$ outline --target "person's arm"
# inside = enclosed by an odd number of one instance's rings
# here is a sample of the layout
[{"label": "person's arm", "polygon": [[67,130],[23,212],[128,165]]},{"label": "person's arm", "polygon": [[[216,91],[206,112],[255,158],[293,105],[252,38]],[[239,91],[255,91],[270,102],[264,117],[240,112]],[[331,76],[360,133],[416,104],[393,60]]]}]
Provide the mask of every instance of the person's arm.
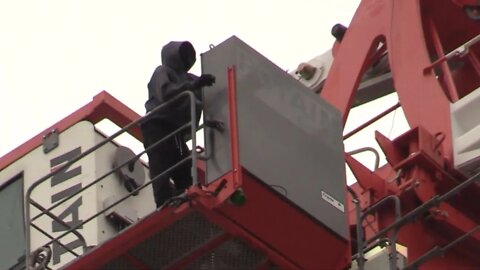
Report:
[{"label": "person's arm", "polygon": [[161,68],[157,73],[153,79],[155,93],[154,93],[157,99],[162,102],[166,101],[184,91],[189,90],[193,88],[193,82],[188,80],[181,82],[173,82],[170,77],[171,75],[169,70],[165,68]]},{"label": "person's arm", "polygon": [[155,89],[155,94],[157,99],[161,101],[165,101],[179,94],[184,91],[191,90],[191,91],[198,90],[205,86],[211,86],[215,81],[215,76],[208,74],[204,74],[199,77],[191,77],[190,76],[191,80],[186,80],[182,82],[173,82],[170,78],[169,70],[165,68],[161,68],[156,75],[154,79]]}]

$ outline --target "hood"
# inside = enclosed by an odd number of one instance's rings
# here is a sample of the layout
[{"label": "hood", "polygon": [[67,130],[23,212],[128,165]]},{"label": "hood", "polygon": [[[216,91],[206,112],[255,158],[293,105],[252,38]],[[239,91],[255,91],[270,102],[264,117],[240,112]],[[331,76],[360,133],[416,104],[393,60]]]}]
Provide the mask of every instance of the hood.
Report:
[{"label": "hood", "polygon": [[162,64],[171,68],[179,72],[187,72],[194,64],[196,60],[196,54],[195,50],[193,46],[190,42],[186,41],[172,41],[165,45],[162,49],[161,54]]}]

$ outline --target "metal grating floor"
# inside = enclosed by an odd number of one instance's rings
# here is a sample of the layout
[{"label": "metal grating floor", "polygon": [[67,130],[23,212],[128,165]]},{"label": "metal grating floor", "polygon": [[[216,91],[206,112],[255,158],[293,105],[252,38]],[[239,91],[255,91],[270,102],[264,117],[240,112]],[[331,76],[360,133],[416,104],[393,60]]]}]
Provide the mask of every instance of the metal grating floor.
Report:
[{"label": "metal grating floor", "polygon": [[125,260],[120,257],[115,260],[114,260],[103,266],[102,267],[101,269],[104,270],[127,270],[136,269],[132,265]]},{"label": "metal grating floor", "polygon": [[212,251],[198,258],[187,267],[184,269],[199,270],[208,270],[212,269],[219,270],[223,269],[228,270],[237,270],[254,269],[262,263],[266,258],[264,254],[259,251],[255,250],[248,246],[241,240],[237,238],[231,240],[224,243]]},{"label": "metal grating floor", "polygon": [[[199,247],[223,233],[223,230],[216,225],[210,222],[198,212],[192,212],[192,213],[177,221],[170,226],[160,231],[128,252],[132,256],[142,261],[142,263],[152,269],[161,269],[175,261],[183,257],[191,251]],[[105,265],[105,269],[113,270],[134,269],[123,263],[121,256]]]}]

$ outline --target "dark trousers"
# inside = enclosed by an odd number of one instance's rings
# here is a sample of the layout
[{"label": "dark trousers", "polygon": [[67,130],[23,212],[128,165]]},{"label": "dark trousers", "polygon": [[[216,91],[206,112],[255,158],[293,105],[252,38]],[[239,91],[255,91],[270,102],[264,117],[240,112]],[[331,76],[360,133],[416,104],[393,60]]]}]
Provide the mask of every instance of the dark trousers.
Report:
[{"label": "dark trousers", "polygon": [[[147,151],[149,162],[150,178],[153,179],[189,155],[190,151],[183,138],[180,134],[178,134],[162,142],[153,148]],[[187,160],[175,169],[163,174],[152,182],[154,196],[157,207],[161,206],[167,200],[172,197],[174,193],[183,191],[192,185],[191,168],[192,164],[191,160]],[[149,121],[141,125],[142,132],[144,139],[143,145],[146,149],[169,134],[173,132],[176,128],[170,125],[164,123],[153,121]],[[170,178],[174,181],[175,187],[170,184]]]}]

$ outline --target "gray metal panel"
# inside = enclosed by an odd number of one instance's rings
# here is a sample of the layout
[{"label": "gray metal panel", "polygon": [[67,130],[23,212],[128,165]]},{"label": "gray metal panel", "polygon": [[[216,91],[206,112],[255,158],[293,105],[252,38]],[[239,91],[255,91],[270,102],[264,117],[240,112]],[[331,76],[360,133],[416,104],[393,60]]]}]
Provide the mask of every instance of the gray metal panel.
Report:
[{"label": "gray metal panel", "polygon": [[4,186],[0,188],[0,240],[0,269],[8,269],[16,265],[25,253],[25,230],[23,212],[23,176],[20,175],[11,180]]},{"label": "gray metal panel", "polygon": [[[272,186],[280,186],[286,189],[288,199],[341,236],[348,239],[347,219],[345,214],[322,198],[322,191],[345,206],[345,169],[341,119],[340,113],[318,96],[236,37],[233,37],[202,55],[202,72],[213,74],[218,78],[216,84],[204,91],[205,120],[223,120],[228,127],[227,84],[227,67],[235,65],[236,71],[237,101],[238,112],[240,151],[240,161],[242,166],[266,184]],[[207,179],[210,183],[231,169],[229,133],[208,130],[213,137],[206,136],[207,151],[212,151],[212,157],[207,163]],[[281,189],[273,188],[281,193]]]},{"label": "gray metal panel", "polygon": [[[205,143],[207,154],[212,157],[207,161],[206,178],[207,182],[211,182],[231,170],[231,157],[230,149],[228,112],[227,97],[227,68],[235,61],[232,52],[235,48],[234,43],[226,41],[213,49],[201,55],[202,72],[216,75],[216,83],[211,87],[206,88],[203,92],[204,112],[204,120],[217,120],[225,123],[225,131],[221,133],[214,129],[205,127]],[[217,59],[220,55],[224,59]]]}]

